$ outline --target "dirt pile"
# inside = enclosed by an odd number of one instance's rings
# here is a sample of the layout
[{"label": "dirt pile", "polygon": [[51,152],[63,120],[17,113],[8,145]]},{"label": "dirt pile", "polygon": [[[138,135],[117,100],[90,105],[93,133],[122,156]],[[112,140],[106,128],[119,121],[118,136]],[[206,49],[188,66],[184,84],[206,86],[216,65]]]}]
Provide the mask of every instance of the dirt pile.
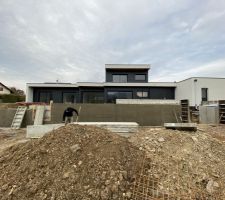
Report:
[{"label": "dirt pile", "polygon": [[[157,185],[154,189],[162,193],[171,195],[176,199],[181,196],[184,199],[192,197],[192,199],[225,199],[225,143],[215,138],[203,130],[192,133],[183,131],[167,130],[163,128],[152,128],[150,129],[144,129],[137,134],[131,137],[130,141],[140,149],[146,152],[146,158],[144,162],[149,164],[149,167],[141,172],[144,173],[148,170],[148,177],[149,177],[155,180],[155,185]],[[216,128],[222,133],[220,134],[225,135],[225,129]],[[203,195],[200,197],[197,195]]]},{"label": "dirt pile", "polygon": [[0,160],[0,199],[39,199],[87,199],[130,199],[132,194],[131,188],[136,174],[140,171],[138,163],[143,156],[143,152],[133,145],[127,139],[99,128],[93,127],[74,125],[68,125],[68,126],[60,128],[50,133],[38,140],[30,141],[24,144],[20,144],[12,147],[5,151]]}]

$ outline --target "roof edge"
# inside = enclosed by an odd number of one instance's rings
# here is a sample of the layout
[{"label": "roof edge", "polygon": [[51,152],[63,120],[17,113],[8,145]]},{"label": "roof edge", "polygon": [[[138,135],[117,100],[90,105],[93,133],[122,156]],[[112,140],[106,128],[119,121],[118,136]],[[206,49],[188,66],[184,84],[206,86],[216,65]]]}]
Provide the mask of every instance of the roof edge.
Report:
[{"label": "roof edge", "polygon": [[151,67],[151,65],[149,64],[105,64],[105,69],[150,69]]},{"label": "roof edge", "polygon": [[12,93],[14,92],[8,87],[1,82],[0,81],[0,85],[1,85],[7,89]]}]

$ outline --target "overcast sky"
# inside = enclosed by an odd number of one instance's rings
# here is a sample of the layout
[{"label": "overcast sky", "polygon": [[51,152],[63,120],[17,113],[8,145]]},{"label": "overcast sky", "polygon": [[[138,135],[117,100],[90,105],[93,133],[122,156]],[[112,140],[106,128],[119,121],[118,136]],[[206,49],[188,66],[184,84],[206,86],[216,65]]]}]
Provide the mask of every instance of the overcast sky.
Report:
[{"label": "overcast sky", "polygon": [[27,82],[52,82],[58,80],[62,82],[94,81],[104,81],[104,68],[106,63],[121,63],[128,64],[143,63],[152,64],[149,81],[178,81],[191,76],[210,76],[225,77],[225,0],[0,0],[0,81],[9,86],[14,86],[24,89]]}]

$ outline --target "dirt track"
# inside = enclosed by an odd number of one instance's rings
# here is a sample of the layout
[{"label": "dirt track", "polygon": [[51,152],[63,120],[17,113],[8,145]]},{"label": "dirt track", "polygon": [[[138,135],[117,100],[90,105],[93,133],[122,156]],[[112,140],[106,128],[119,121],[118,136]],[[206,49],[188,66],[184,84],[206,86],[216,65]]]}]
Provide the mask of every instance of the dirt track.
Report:
[{"label": "dirt track", "polygon": [[26,129],[11,130],[10,128],[0,128],[0,153],[9,147],[19,143],[23,143],[24,142],[29,141],[29,139],[26,139]]}]

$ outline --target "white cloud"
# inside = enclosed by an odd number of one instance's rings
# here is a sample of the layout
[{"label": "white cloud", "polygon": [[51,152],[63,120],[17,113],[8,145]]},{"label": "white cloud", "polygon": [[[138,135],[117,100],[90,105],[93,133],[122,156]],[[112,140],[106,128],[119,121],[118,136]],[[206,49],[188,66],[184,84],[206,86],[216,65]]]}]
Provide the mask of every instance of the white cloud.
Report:
[{"label": "white cloud", "polygon": [[223,60],[218,60],[208,63],[200,65],[193,66],[189,65],[188,69],[182,71],[176,72],[167,71],[167,74],[162,75],[162,76],[157,79],[153,80],[154,81],[164,81],[168,80],[172,81],[177,80],[175,81],[180,81],[186,78],[193,77],[202,77],[206,76],[209,77],[213,75],[213,76],[217,77],[221,77],[221,74],[225,74],[225,59],[221,59]]},{"label": "white cloud", "polygon": [[[160,0],[125,0],[121,1],[107,0],[86,0],[82,1],[74,0],[57,0],[39,1],[31,0],[27,1],[21,0],[0,0],[0,65],[4,67],[4,76],[1,66],[0,69],[1,81],[11,86],[16,85],[24,89],[26,82],[47,82],[59,79],[65,82],[90,81],[104,81],[104,63],[149,63],[153,65],[149,80],[159,80],[172,81],[190,76],[198,69],[198,75],[218,76],[218,72],[210,67],[207,67],[208,63],[218,62],[224,59],[225,51],[225,26],[221,26],[225,20],[225,4],[223,0],[216,1],[212,0],[200,0],[197,5],[195,0],[170,0],[166,1]],[[224,70],[219,68],[220,76],[225,76]]]}]

